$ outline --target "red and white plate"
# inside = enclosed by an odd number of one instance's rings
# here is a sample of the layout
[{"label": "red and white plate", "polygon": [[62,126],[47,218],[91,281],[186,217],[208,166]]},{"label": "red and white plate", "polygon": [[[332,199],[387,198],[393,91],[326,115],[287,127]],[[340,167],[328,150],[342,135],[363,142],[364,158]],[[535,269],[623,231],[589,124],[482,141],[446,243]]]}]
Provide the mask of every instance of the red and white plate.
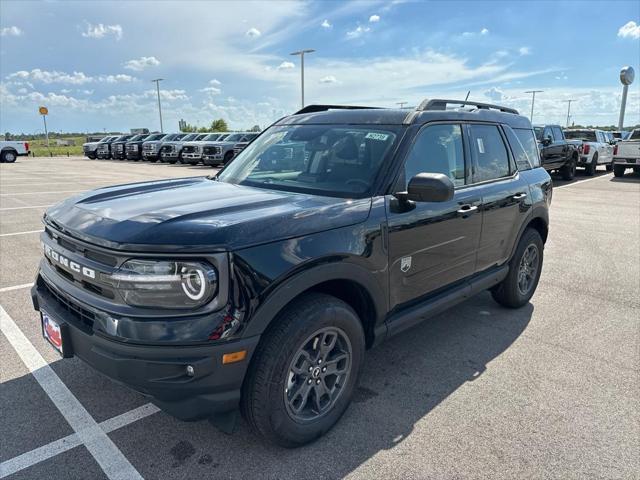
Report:
[{"label": "red and white plate", "polygon": [[62,330],[58,322],[51,318],[51,316],[46,311],[41,311],[42,323],[42,329],[44,338],[63,356],[63,345]]}]

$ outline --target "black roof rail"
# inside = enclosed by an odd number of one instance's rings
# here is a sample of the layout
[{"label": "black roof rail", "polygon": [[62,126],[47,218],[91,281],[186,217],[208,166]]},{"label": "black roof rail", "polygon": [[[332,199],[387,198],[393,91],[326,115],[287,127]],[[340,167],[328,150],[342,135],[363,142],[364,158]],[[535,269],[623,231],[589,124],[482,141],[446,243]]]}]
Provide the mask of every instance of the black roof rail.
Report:
[{"label": "black roof rail", "polygon": [[381,107],[358,106],[346,105],[309,105],[304,107],[291,115],[297,115],[302,114],[319,112],[337,109],[340,110],[348,110],[371,109],[377,109]]},{"label": "black roof rail", "polygon": [[498,110],[505,113],[520,114],[517,110],[512,108],[491,104],[478,102],[446,99],[425,99],[416,109],[416,111],[439,110],[446,110],[447,105],[467,105],[474,106],[478,109],[487,109]]}]

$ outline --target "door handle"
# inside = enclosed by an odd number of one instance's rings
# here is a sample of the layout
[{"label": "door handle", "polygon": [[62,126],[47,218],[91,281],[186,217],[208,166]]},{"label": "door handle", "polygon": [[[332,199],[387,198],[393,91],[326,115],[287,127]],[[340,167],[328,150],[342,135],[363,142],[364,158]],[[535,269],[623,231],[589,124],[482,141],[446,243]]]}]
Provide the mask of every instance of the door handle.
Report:
[{"label": "door handle", "polygon": [[473,213],[478,210],[478,206],[466,204],[467,205],[462,205],[460,209],[459,208],[456,213],[464,215],[468,214]]},{"label": "door handle", "polygon": [[520,193],[515,195],[511,198],[514,200],[522,200],[526,198],[527,196],[527,194],[525,193]]}]

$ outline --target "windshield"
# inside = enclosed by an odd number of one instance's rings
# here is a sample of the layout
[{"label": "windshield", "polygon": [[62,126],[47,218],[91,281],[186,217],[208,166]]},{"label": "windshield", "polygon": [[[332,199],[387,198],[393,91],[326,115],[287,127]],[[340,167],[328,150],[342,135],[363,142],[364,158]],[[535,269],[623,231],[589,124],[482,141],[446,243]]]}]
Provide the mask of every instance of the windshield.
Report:
[{"label": "windshield", "polygon": [[209,134],[200,140],[209,141],[215,141],[219,139],[221,135],[219,134]]},{"label": "windshield", "polygon": [[238,133],[236,134],[232,134],[226,137],[224,140],[228,142],[237,142],[241,140],[245,135],[246,134]]},{"label": "windshield", "polygon": [[187,142],[185,141],[188,141],[193,140],[197,138],[197,134],[189,134],[185,136],[180,140]]},{"label": "windshield", "polygon": [[129,140],[131,141],[138,141],[143,139],[148,135],[144,134],[138,134],[140,135],[136,135]]},{"label": "windshield", "polygon": [[133,136],[129,135],[124,135],[119,137],[114,141],[118,142],[130,140],[129,139]]},{"label": "windshield", "polygon": [[564,133],[566,139],[574,139],[583,140],[591,142],[597,142],[596,132],[587,130],[565,130]]},{"label": "windshield", "polygon": [[381,165],[396,139],[397,128],[388,126],[316,125],[291,125],[271,128],[242,151],[217,177],[219,181],[236,184],[272,189],[312,193],[319,195],[346,197],[360,197],[369,192]]},{"label": "windshield", "polygon": [[161,139],[166,135],[164,134],[152,134],[154,135],[150,135],[146,140],[147,141],[153,141]]},{"label": "windshield", "polygon": [[541,142],[544,128],[542,127],[534,127],[534,129],[535,135],[537,140]]},{"label": "windshield", "polygon": [[640,129],[634,129],[632,133],[628,138],[628,140],[639,140],[640,138]]}]

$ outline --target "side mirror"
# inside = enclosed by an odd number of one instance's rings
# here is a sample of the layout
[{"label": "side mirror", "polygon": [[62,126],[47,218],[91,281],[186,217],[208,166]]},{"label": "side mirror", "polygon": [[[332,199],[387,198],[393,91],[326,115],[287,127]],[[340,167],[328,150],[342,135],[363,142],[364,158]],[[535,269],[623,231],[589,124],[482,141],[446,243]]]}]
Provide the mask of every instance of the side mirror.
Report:
[{"label": "side mirror", "polygon": [[552,138],[549,136],[548,136],[544,138],[543,143],[544,146],[549,146],[552,142]]},{"label": "side mirror", "polygon": [[419,173],[409,181],[407,192],[403,196],[408,200],[412,200],[418,202],[443,202],[451,200],[454,195],[454,185],[447,175],[439,173]]}]

